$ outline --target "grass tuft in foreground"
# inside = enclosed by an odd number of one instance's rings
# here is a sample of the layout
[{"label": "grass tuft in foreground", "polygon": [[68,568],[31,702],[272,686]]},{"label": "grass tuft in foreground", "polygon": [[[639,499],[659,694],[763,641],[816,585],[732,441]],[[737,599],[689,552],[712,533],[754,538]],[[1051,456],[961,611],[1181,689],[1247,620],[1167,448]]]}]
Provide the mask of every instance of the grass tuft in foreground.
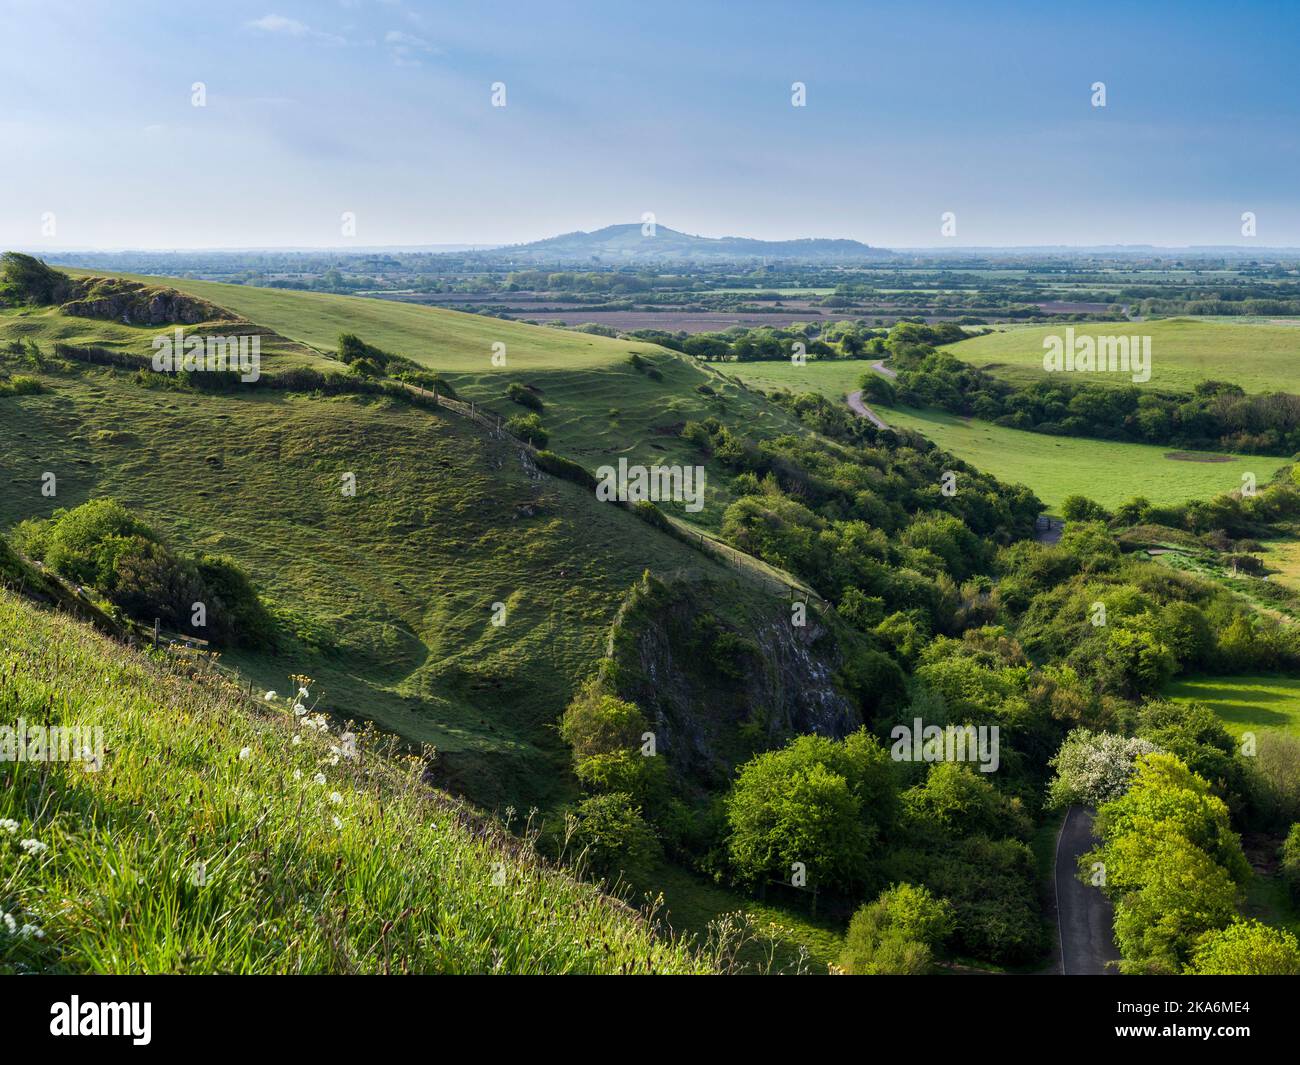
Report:
[{"label": "grass tuft in foreground", "polygon": [[225,677],[198,667],[186,671],[115,643],[67,616],[39,610],[10,592],[0,590],[0,727],[60,725],[103,729],[102,762],[0,762],[0,972],[200,973],[565,973],[705,972],[714,966],[683,943],[661,938],[632,910],[538,859],[527,844],[422,783],[422,760],[399,757],[368,735],[352,740],[311,708],[315,695],[297,696],[297,678],[274,699],[250,699]]}]

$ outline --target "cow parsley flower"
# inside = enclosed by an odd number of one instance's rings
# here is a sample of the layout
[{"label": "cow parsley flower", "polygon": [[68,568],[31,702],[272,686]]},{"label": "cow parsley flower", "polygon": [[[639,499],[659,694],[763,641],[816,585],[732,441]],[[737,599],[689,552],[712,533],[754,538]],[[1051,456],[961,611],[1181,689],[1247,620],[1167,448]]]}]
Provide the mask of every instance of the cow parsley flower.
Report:
[{"label": "cow parsley flower", "polygon": [[25,839],[20,841],[21,848],[30,856],[36,856],[48,850],[48,845],[36,839]]},{"label": "cow parsley flower", "polygon": [[11,819],[0,819],[0,830],[12,835],[16,834],[19,828],[18,822]]}]

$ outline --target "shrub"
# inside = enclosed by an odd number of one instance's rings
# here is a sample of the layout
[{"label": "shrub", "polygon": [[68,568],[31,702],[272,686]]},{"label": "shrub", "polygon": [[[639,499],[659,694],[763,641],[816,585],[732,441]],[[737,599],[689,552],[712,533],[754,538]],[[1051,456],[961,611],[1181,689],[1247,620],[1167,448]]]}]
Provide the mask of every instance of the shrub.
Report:
[{"label": "shrub", "polygon": [[1029,821],[1016,800],[1009,800],[982,775],[961,763],[942,761],[931,764],[925,782],[904,792],[903,801],[912,816],[944,833],[963,836],[981,834],[994,838],[1005,836],[1028,836],[1030,828]]},{"label": "shrub", "polygon": [[635,704],[603,691],[593,682],[584,687],[566,708],[560,724],[560,734],[573,751],[575,765],[595,756],[641,747],[643,733],[648,730],[648,723],[643,713]]},{"label": "shrub", "polygon": [[544,404],[540,397],[530,389],[517,382],[511,382],[507,389],[507,397],[512,401],[518,404],[529,408],[540,413],[544,410]]},{"label": "shrub", "polygon": [[1246,785],[1254,809],[1264,829],[1283,828],[1300,820],[1300,738],[1271,730],[1258,736],[1255,757],[1246,759]]},{"label": "shrub", "polygon": [[557,477],[571,481],[591,490],[595,489],[597,482],[595,477],[583,466],[552,451],[541,449],[534,456],[534,461],[538,468]]},{"label": "shrub", "polygon": [[1111,515],[1104,507],[1090,499],[1081,495],[1075,494],[1066,497],[1062,504],[1062,518],[1068,522],[1107,522],[1111,519]]},{"label": "shrub", "polygon": [[505,426],[506,430],[513,435],[527,441],[537,448],[545,448],[549,440],[549,435],[536,413],[511,417],[506,421]]},{"label": "shrub", "polygon": [[932,949],[944,941],[954,931],[955,921],[951,905],[945,900],[934,897],[926,887],[903,883],[892,886],[872,902],[859,909],[851,920],[839,964],[850,975],[917,975],[929,970]]},{"label": "shrub", "polygon": [[109,498],[90,501],[72,510],[59,509],[52,516],[50,530],[41,559],[55,573],[70,580],[106,590],[112,585],[114,555],[121,538],[137,537],[156,542],[157,536],[124,507]]},{"label": "shrub", "polygon": [[44,389],[41,383],[35,378],[23,375],[17,375],[0,380],[0,396],[30,395],[42,392]]},{"label": "shrub", "polygon": [[616,792],[592,796],[581,801],[567,818],[572,845],[578,848],[587,865],[598,875],[611,878],[623,873],[634,880],[644,879],[661,856],[661,847],[655,834],[630,795]]}]

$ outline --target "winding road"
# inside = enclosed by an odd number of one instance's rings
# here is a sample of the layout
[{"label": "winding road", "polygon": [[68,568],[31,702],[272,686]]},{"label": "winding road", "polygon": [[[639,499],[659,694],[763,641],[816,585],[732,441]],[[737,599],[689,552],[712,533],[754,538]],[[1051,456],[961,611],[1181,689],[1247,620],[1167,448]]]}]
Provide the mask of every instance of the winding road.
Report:
[{"label": "winding road", "polygon": [[[885,429],[889,428],[886,422],[862,402],[862,390],[857,390],[847,395],[847,404],[858,416],[866,418],[879,429]],[[894,379],[898,376],[895,371],[884,366],[882,359],[871,362],[872,369],[886,378]]]},{"label": "winding road", "polygon": [[1057,839],[1054,875],[1058,933],[1059,973],[1065,975],[1103,975],[1116,973],[1115,967],[1106,964],[1120,959],[1113,940],[1113,907],[1099,888],[1080,880],[1077,874],[1079,858],[1095,845],[1092,811],[1080,806],[1070,806]]}]

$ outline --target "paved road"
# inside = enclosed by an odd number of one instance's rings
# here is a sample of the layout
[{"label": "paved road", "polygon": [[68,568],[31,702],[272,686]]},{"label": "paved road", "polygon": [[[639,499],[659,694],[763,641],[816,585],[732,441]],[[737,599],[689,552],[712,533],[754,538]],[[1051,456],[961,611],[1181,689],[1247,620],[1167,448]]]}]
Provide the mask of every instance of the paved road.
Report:
[{"label": "paved road", "polygon": [[1119,959],[1113,940],[1113,908],[1100,889],[1080,880],[1077,874],[1079,857],[1091,849],[1096,842],[1092,832],[1093,812],[1079,806],[1072,806],[1068,811],[1057,840],[1055,867],[1055,889],[1059,943],[1060,973],[1067,975],[1090,975],[1113,974],[1117,971],[1106,963]]},{"label": "paved road", "polygon": [[858,416],[868,418],[877,428],[884,429],[888,428],[887,423],[862,402],[862,391],[858,390],[849,394],[847,398],[848,405]]}]

